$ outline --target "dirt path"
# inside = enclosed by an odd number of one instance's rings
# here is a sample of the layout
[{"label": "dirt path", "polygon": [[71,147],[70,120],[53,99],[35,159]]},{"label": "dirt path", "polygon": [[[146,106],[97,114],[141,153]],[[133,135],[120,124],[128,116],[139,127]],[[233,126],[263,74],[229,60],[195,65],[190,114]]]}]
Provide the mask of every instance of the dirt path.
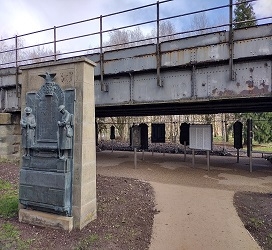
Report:
[{"label": "dirt path", "polygon": [[160,212],[155,216],[152,241],[150,249],[155,250],[165,249],[172,250],[192,249],[196,250],[201,249],[245,249],[249,250],[260,249],[258,245],[244,227],[233,205],[233,196],[236,191],[247,191],[268,192],[272,192],[272,171],[270,163],[262,159],[254,159],[254,173],[248,173],[248,161],[246,158],[240,159],[240,164],[237,165],[235,157],[212,157],[211,162],[211,171],[207,171],[205,156],[197,156],[195,169],[191,167],[191,160],[189,155],[186,162],[182,162],[182,157],[179,155],[157,155],[154,158],[149,152],[145,156],[144,161],[140,160],[142,154],[138,153],[138,161],[137,168],[134,170],[133,157],[133,152],[102,152],[97,155],[97,172],[104,175],[131,177],[150,182],[154,188],[156,195],[157,208]]}]

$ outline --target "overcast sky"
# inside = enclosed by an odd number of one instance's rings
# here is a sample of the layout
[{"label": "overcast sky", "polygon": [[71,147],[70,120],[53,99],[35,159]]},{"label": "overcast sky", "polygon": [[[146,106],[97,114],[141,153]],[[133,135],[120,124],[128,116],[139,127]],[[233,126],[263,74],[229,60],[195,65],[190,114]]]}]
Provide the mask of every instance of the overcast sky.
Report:
[{"label": "overcast sky", "polygon": [[[0,36],[3,38],[14,36],[16,34],[22,34],[65,24],[95,17],[131,8],[140,6],[145,4],[156,3],[156,0],[0,0]],[[201,9],[222,5],[227,5],[230,0],[175,0],[161,5],[160,16],[165,16],[176,15]],[[151,7],[141,11],[112,17],[107,19],[103,24],[105,29],[109,29],[120,26],[153,19],[156,17],[156,9]],[[58,39],[69,36],[95,32],[99,30],[99,22],[91,22],[84,25],[73,26],[75,28],[64,28],[58,31]],[[254,5],[254,10],[257,17],[266,16],[272,16],[272,0],[258,0]],[[52,31],[30,39],[41,42],[48,38],[52,39]],[[228,21],[228,12],[226,8],[225,12],[219,13],[211,13],[211,17],[222,18],[222,14]],[[186,25],[186,22],[181,22],[180,25]]]}]

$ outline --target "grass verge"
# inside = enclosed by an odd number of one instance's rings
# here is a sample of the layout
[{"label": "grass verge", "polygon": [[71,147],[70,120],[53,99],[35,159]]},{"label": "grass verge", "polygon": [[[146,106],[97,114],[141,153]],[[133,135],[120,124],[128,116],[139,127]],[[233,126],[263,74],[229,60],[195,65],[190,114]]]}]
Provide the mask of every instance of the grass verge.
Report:
[{"label": "grass verge", "polygon": [[13,185],[6,181],[0,180],[0,217],[5,218],[9,218],[13,217],[17,214],[18,210],[18,190]]},{"label": "grass verge", "polygon": [[17,249],[20,250],[27,250],[31,247],[30,246],[32,240],[28,240],[24,241],[25,240],[20,239],[20,234],[18,228],[7,222],[0,226],[0,249],[3,250]]}]

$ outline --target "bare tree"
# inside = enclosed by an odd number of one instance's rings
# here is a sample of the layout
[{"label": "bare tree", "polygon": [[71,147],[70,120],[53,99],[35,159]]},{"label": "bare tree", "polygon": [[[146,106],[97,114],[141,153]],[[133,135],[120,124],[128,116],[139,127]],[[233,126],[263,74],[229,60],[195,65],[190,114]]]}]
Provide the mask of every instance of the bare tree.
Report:
[{"label": "bare tree", "polygon": [[145,39],[145,37],[143,33],[139,27],[138,27],[133,30],[115,30],[110,32],[109,35],[109,40],[103,44],[105,45],[103,46],[109,46],[109,50],[117,49],[135,46],[138,45],[142,44],[144,43],[140,41]]},{"label": "bare tree", "polygon": [[[167,20],[167,21],[160,22],[159,27],[159,31],[160,41],[165,41],[172,40],[178,37],[176,35],[176,29],[174,25],[171,21]],[[157,30],[155,27],[151,32],[149,36],[149,37],[153,38],[154,43],[156,42]]]},{"label": "bare tree", "polygon": [[175,33],[176,33],[176,29],[173,23],[169,21],[165,21],[160,23],[160,32],[159,32],[161,39],[161,41],[165,41],[174,39],[176,38]]},{"label": "bare tree", "polygon": [[140,40],[144,40],[146,38],[141,29],[139,28],[141,27],[137,27],[131,32],[130,33],[130,40],[132,43],[133,41],[135,45],[139,45],[143,43],[140,42]]},{"label": "bare tree", "polygon": [[[49,48],[44,46],[38,45],[33,48],[28,52],[26,53],[26,57],[28,60],[29,58],[28,63],[37,63],[45,61],[54,60],[54,52]],[[58,50],[57,55],[57,57],[60,53]]]},{"label": "bare tree", "polygon": [[[17,55],[18,65],[24,65],[28,64],[35,63],[52,60],[54,59],[54,53],[50,48],[43,46],[38,45],[34,47],[30,48],[26,48],[25,42],[22,38],[18,38],[17,41]],[[11,67],[16,65],[16,48],[15,44],[13,45],[8,44],[5,40],[0,41],[0,67]],[[58,50],[57,55],[61,54]]]},{"label": "bare tree", "polygon": [[[3,40],[1,36],[0,43],[0,61],[1,67],[11,67],[16,65],[16,52],[15,39]],[[24,40],[21,38],[17,38],[17,43],[18,61],[19,61],[26,57],[25,53],[23,51],[19,50],[24,47]]]},{"label": "bare tree", "polygon": [[111,121],[116,128],[120,137],[120,140],[123,141],[125,140],[125,132],[126,132],[125,130],[127,126],[126,126],[128,122],[129,118],[130,117],[111,117]]},{"label": "bare tree", "polygon": [[193,31],[192,33],[196,35],[200,35],[206,33],[207,33],[207,29],[211,26],[209,21],[205,12],[201,12],[193,16],[193,17],[191,21],[191,30]]},{"label": "bare tree", "polygon": [[97,126],[97,131],[100,136],[100,140],[101,140],[105,132],[106,133],[107,131],[106,118],[102,117],[104,118],[96,118]]},{"label": "bare tree", "polygon": [[129,42],[129,31],[125,30],[114,30],[109,33],[109,40],[104,44],[107,46],[111,46],[115,48],[115,49],[127,47],[127,43]]},{"label": "bare tree", "polygon": [[200,35],[205,34],[211,32],[215,32],[220,30],[221,29],[216,27],[216,26],[220,26],[226,24],[228,24],[228,21],[226,16],[223,17],[219,16],[221,17],[216,16],[211,20],[207,17],[206,12],[202,12],[193,16],[192,20],[191,18],[191,22],[190,29],[192,30],[192,34],[195,35]]},{"label": "bare tree", "polygon": [[[110,32],[109,35],[109,40],[103,44],[105,45],[103,46],[110,46],[109,50],[116,49],[117,49],[129,47],[146,44],[152,42],[156,42],[157,31],[155,28],[151,30],[150,34],[144,35],[140,27],[138,27],[133,30],[115,30]],[[176,38],[177,36],[175,35],[176,31],[175,27],[173,23],[169,21],[165,21],[161,22],[159,27],[160,29],[159,33],[160,39],[160,41],[166,41],[171,40]]]},{"label": "bare tree", "polygon": [[7,64],[13,61],[13,60],[12,56],[10,52],[5,52],[9,50],[9,48],[5,41],[0,41],[0,64]]}]

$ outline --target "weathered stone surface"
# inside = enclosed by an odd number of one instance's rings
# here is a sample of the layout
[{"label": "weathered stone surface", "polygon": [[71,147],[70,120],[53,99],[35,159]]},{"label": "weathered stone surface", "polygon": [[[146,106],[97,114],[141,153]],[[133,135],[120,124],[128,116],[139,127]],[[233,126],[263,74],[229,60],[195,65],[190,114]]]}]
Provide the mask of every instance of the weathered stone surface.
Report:
[{"label": "weathered stone surface", "polygon": [[20,125],[11,123],[9,123],[4,125],[0,123],[0,157],[5,158],[18,158],[19,156],[21,138]]},{"label": "weathered stone surface", "polygon": [[24,209],[20,209],[19,212],[19,221],[21,222],[30,224],[44,227],[48,227],[56,229],[60,229],[68,231],[71,231],[73,228],[73,217],[68,217],[56,215],[57,214],[46,213],[38,211]]},{"label": "weathered stone surface", "polygon": [[11,124],[11,114],[9,113],[0,113],[0,125],[4,125]]}]

